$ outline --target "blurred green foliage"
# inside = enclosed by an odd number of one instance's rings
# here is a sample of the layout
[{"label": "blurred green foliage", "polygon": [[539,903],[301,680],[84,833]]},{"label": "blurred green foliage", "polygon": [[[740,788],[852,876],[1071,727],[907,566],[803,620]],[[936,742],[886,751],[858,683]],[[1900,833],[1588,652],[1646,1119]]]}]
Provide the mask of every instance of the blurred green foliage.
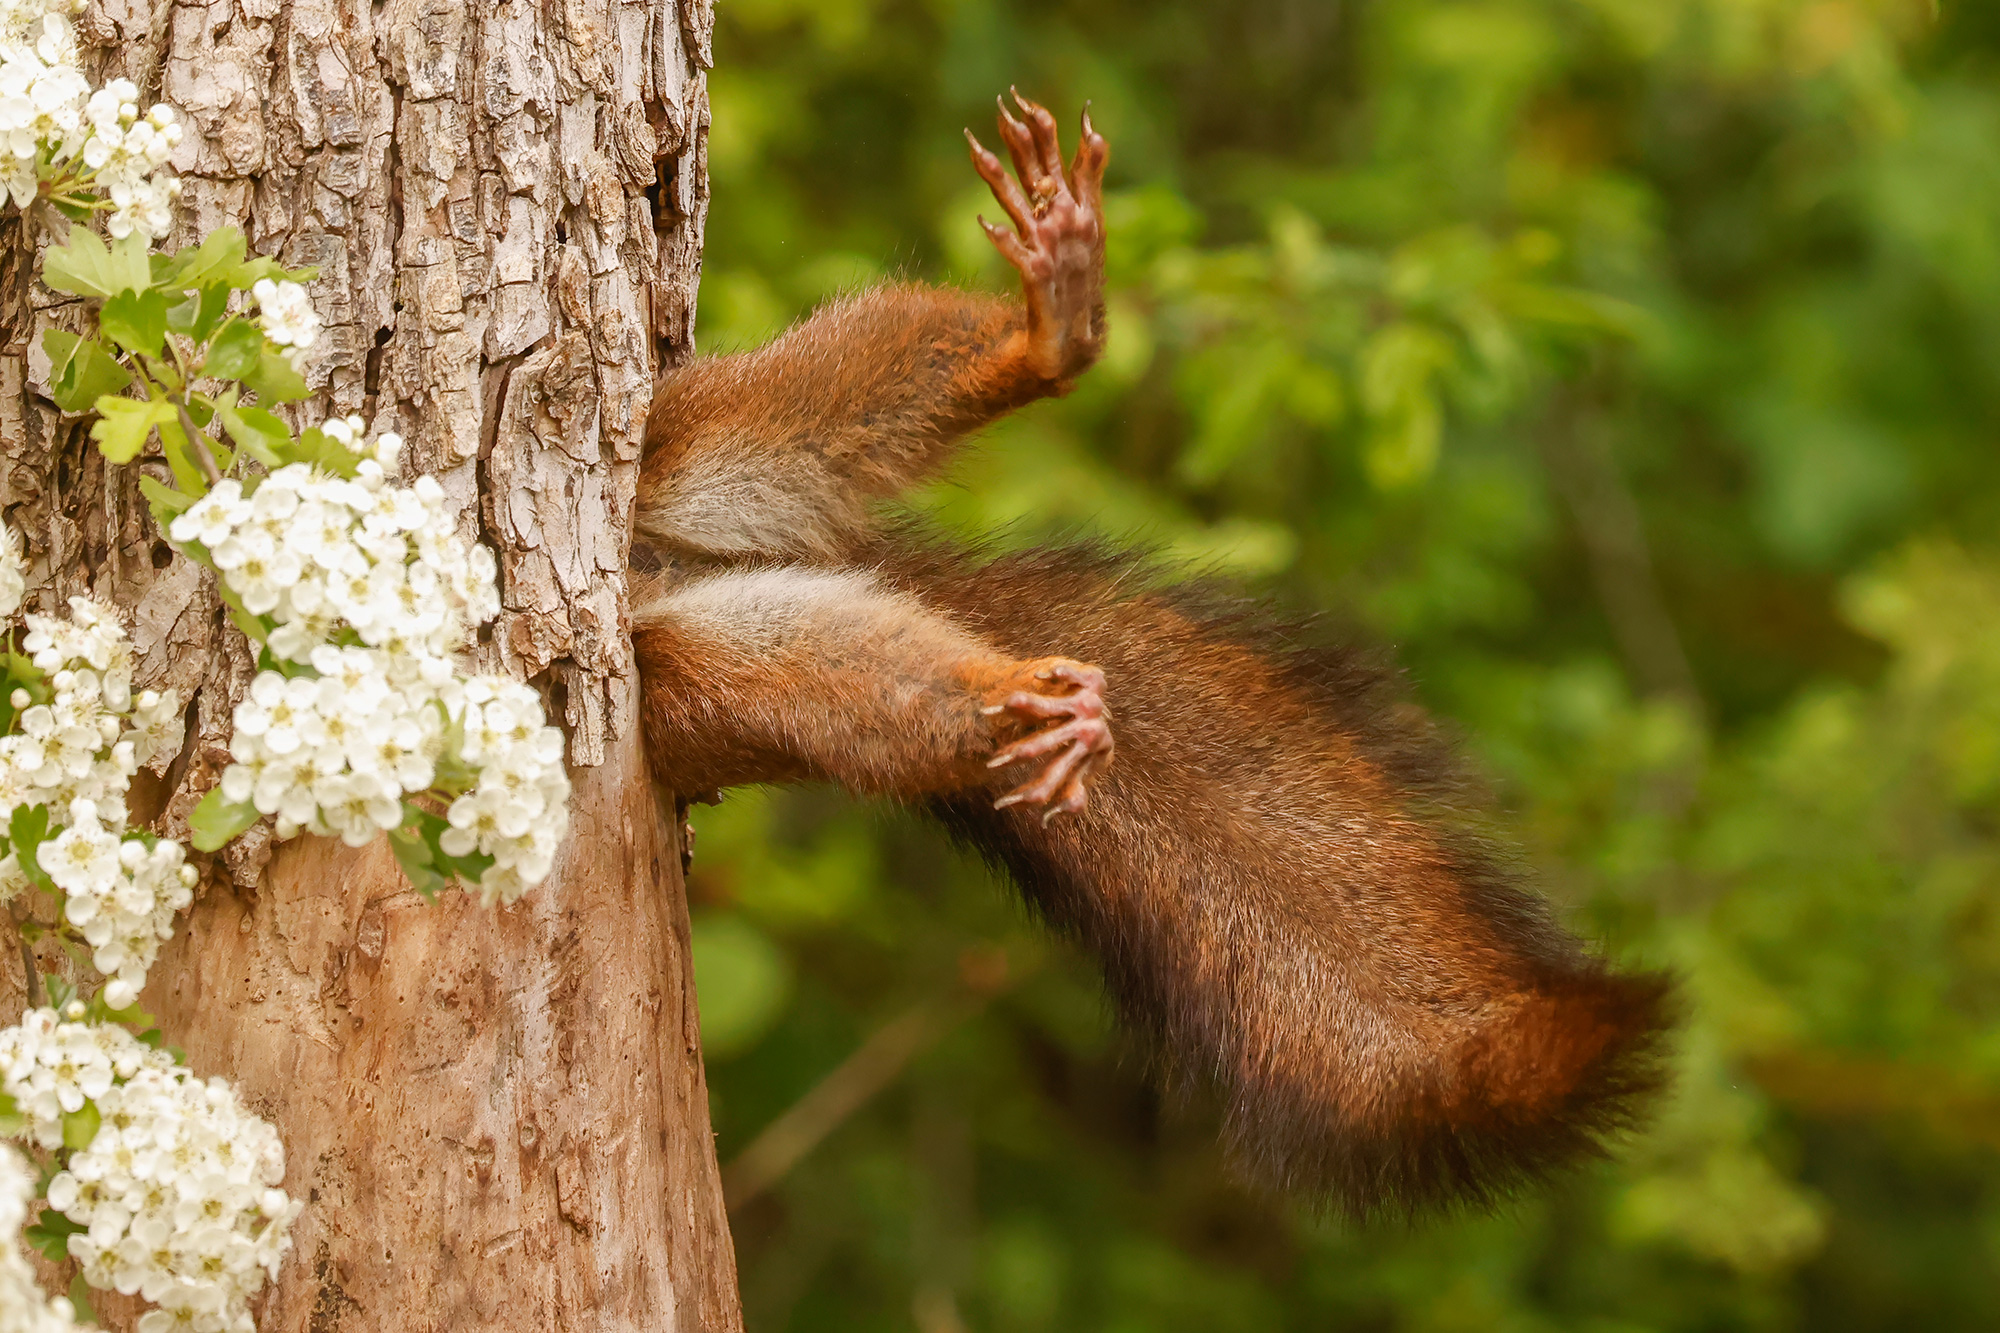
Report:
[{"label": "blurred green foliage", "polygon": [[1122,1056],[1085,962],[1044,938],[988,876],[909,820],[824,793],[741,793],[697,816],[696,944],[720,1151],[726,1163],[898,1014],[979,1003],[733,1219],[752,1330],[1649,1330],[1994,1328],[2000,1316],[2000,547],[2000,6],[1941,0],[734,0],[720,7],[711,160],[715,193],[699,327],[706,351],[756,344],[831,293],[894,273],[1000,286],[1007,276],[972,222],[985,201],[957,137],[1011,81],[1072,117],[1085,96],[1112,144],[1112,346],[1072,396],[999,425],[922,504],[949,523],[1023,542],[1083,526],[1134,536],[1396,644],[1424,701],[1463,732],[1551,895],[1619,955],[1677,968],[1689,1005],[1673,1098],[1619,1156],[1493,1218],[1354,1230],[1235,1188],[1220,1169],[1203,1109],[1163,1106]]}]

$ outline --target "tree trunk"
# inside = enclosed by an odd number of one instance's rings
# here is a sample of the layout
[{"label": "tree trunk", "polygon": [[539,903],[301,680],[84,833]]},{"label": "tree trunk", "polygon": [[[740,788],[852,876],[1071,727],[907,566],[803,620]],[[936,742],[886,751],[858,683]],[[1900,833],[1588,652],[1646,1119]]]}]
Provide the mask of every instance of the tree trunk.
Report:
[{"label": "tree trunk", "polygon": [[[501,560],[504,609],[479,653],[542,683],[571,740],[572,829],[553,875],[513,908],[487,910],[455,893],[430,906],[409,889],[383,844],[356,852],[311,837],[274,848],[255,831],[214,868],[141,997],[198,1072],[226,1074],[284,1136],[290,1193],[307,1201],[294,1248],[258,1322],[265,1329],[740,1329],[734,1266],[708,1125],[675,826],[657,807],[640,752],[623,581],[629,516],[643,418],[656,372],[688,350],[705,199],[707,0],[386,0],[101,0],[80,26],[104,45],[105,77],[122,73],[184,116],[182,245],[229,222],[243,225],[255,250],[321,269],[311,292],[328,325],[306,368],[319,396],[299,418],[356,411],[406,435],[408,469],[434,473]],[[0,251],[0,505],[27,542],[41,608],[84,590],[126,609],[144,687],[175,686],[194,701],[188,751],[160,785],[161,830],[184,837],[186,813],[228,762],[223,743],[251,662],[202,572],[158,541],[129,468],[111,472],[41,396],[40,329],[71,317]],[[23,1002],[21,966],[9,940],[0,955],[0,1022]],[[131,1308],[110,1297],[99,1308],[125,1328]]]}]

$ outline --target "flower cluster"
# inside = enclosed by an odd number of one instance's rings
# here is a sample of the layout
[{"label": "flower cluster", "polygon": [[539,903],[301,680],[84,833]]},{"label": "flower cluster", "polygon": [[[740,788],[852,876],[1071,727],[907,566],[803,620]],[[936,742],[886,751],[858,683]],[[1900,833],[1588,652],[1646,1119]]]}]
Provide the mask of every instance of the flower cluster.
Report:
[{"label": "flower cluster", "polygon": [[157,239],[169,229],[180,183],[165,163],[182,134],[172,109],[158,105],[141,116],[136,85],[121,78],[94,92],[78,67],[79,53],[70,15],[79,5],[67,0],[0,0],[0,186],[16,205],[25,207],[47,188],[54,199],[76,201],[73,192],[88,185],[110,204],[106,227],[115,238],[136,232]]},{"label": "flower cluster", "polygon": [[[105,997],[114,1010],[131,1005],[178,912],[189,903],[194,876],[178,843],[126,831],[124,796],[139,766],[178,752],[183,737],[179,703],[173,693],[131,692],[131,650],[121,627],[97,604],[78,596],[67,619],[30,615],[23,646],[39,673],[47,701],[39,703],[28,689],[17,685],[9,702],[17,712],[15,732],[0,739],[0,824],[10,822],[16,810],[41,807],[58,831],[34,849],[39,866],[65,898],[64,917],[94,950],[94,964],[112,980]],[[32,883],[17,848],[0,857],[0,902]],[[0,546],[11,549],[14,537],[5,531]]]},{"label": "flower cluster", "polygon": [[304,286],[298,283],[265,278],[257,281],[250,291],[258,306],[263,330],[271,342],[290,349],[295,354],[309,348],[316,339],[321,327],[321,320]]},{"label": "flower cluster", "polygon": [[289,1229],[302,1206],[283,1192],[284,1154],[273,1126],[244,1110],[224,1080],[202,1080],[116,1026],[63,1021],[54,1010],[39,1008],[0,1034],[0,1085],[27,1117],[26,1136],[47,1151],[64,1146],[64,1119],[92,1106],[99,1124],[87,1143],[71,1151],[44,1191],[50,1206],[84,1229],[66,1242],[90,1285],[138,1295],[158,1306],[137,1324],[142,1333],[191,1330],[201,1333],[255,1333],[247,1305],[290,1247]]},{"label": "flower cluster", "polygon": [[141,116],[137,103],[138,88],[128,80],[116,79],[89,97],[84,113],[91,132],[81,145],[81,160],[94,175],[94,185],[112,204],[106,228],[116,238],[136,230],[147,237],[163,237],[171,226],[173,201],[178,198],[182,184],[166,167],[168,157],[181,140],[182,130],[172,109],[160,103]]},{"label": "flower cluster", "polygon": [[562,763],[563,743],[560,731],[545,724],[540,696],[531,688],[507,676],[479,676],[466,681],[461,690],[447,697],[447,710],[463,731],[462,758],[479,769],[476,787],[453,802],[447,816],[451,828],[441,839],[443,850],[452,855],[489,854],[496,862],[479,881],[484,899],[511,902],[546,877],[568,821],[566,801],[571,787]]},{"label": "flower cluster", "polygon": [[362,457],[351,480],[300,464],[284,466],[250,487],[226,478],[169,524],[173,541],[204,552],[242,608],[269,624],[267,652],[287,669],[261,671],[235,713],[230,765],[220,779],[224,798],[274,818],[280,838],[308,831],[360,846],[407,822],[404,797],[433,793],[451,801],[443,851],[451,857],[492,857],[479,880],[484,898],[510,901],[545,877],[568,820],[561,734],[547,723],[535,691],[504,677],[465,677],[453,658],[472,629],[497,615],[496,565],[490,551],[456,535],[441,488],[428,476],[405,486],[393,479],[401,440],[389,432],[365,444],[365,422],[348,417],[325,422],[322,432]]},{"label": "flower cluster", "polygon": [[[266,476],[252,490],[226,478],[169,525],[174,542],[203,547],[228,588],[251,614],[271,619],[270,651],[282,661],[310,666],[314,652],[350,629],[363,645],[383,650],[393,659],[435,658],[460,648],[470,627],[490,621],[499,609],[493,556],[484,546],[469,546],[455,534],[441,487],[428,476],[407,487],[394,482],[378,458],[370,457],[351,481],[295,463]],[[327,422],[352,436],[352,422]]]},{"label": "flower cluster", "polygon": [[0,1145],[0,1333],[75,1333],[74,1311],[68,1299],[45,1299],[36,1283],[33,1268],[15,1243],[37,1191],[33,1175],[16,1152]]},{"label": "flower cluster", "polygon": [[44,845],[39,858],[46,873],[65,894],[65,919],[80,929],[93,950],[93,966],[108,978],[103,997],[110,1008],[121,1011],[132,1006],[163,941],[171,936],[175,915],[190,904],[197,875],[177,841],[120,835],[99,823],[95,803],[82,798],[71,803],[68,827]]},{"label": "flower cluster", "polygon": [[0,524],[0,618],[11,617],[19,608],[25,596],[25,568],[19,540],[10,527]]}]

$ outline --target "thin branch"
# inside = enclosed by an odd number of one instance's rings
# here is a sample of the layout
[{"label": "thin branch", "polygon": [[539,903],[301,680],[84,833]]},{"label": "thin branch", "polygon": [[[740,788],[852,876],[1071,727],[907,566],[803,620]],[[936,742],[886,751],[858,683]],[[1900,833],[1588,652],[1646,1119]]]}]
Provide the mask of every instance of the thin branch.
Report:
[{"label": "thin branch", "polygon": [[41,1004],[39,979],[33,953],[25,932],[21,929],[22,921],[15,916],[12,920],[16,932],[17,943],[24,970],[24,986],[27,1009],[39,1008]]},{"label": "thin branch", "polygon": [[944,1036],[980,1012],[1017,978],[1003,974],[980,985],[920,1002],[875,1031],[859,1048],[769,1125],[722,1172],[726,1207],[733,1209],[757,1197],[781,1180],[834,1130],[893,1083],[911,1063]]},{"label": "thin branch", "polygon": [[205,435],[196,428],[184,404],[176,400],[175,405],[180,424],[187,438],[196,462],[211,487],[221,481],[221,473],[209,448]]},{"label": "thin branch", "polygon": [[1700,718],[1706,717],[1706,705],[1677,628],[1661,594],[1640,510],[1613,454],[1601,419],[1568,394],[1559,403],[1543,436],[1545,457],[1555,485],[1571,512],[1605,616],[1623,657],[1642,691],[1681,700]]}]

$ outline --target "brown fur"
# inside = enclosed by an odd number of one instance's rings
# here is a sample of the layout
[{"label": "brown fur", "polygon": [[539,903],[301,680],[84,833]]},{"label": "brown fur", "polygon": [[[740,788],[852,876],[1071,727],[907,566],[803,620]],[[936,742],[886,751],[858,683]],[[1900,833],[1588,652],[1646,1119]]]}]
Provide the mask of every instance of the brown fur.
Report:
[{"label": "brown fur", "polygon": [[1029,102],[999,125],[1027,194],[975,143],[974,158],[1017,230],[988,229],[1024,277],[1024,304],[912,286],[892,286],[831,305],[762,351],[693,364],[665,384],[650,413],[637,525],[661,573],[635,601],[647,744],[655,779],[685,795],[744,782],[823,780],[924,805],[1013,876],[1037,911],[1098,955],[1116,1004],[1173,1085],[1220,1090],[1228,1147],[1253,1177],[1361,1212],[1491,1197],[1591,1153],[1657,1080],[1652,1055],[1666,1020],[1662,979],[1614,973],[1585,953],[1483,843],[1458,807],[1454,764],[1426,721],[1367,660],[1206,587],[1167,587],[1140,559],[1084,548],[978,561],[932,544],[870,536],[870,505],[933,472],[962,434],[1029,399],[1062,391],[1102,347],[1101,140],[1090,130],[1065,178],[1049,114]]},{"label": "brown fur", "polygon": [[[640,509],[640,531],[648,541],[693,554],[836,556],[855,533],[865,530],[870,503],[900,492],[937,470],[957,439],[1009,410],[1065,387],[1038,374],[1028,359],[1020,310],[991,296],[895,284],[833,302],[761,350],[695,362],[668,379],[649,411],[641,488],[656,501]],[[773,454],[787,458],[783,470],[765,465]]]},{"label": "brown fur", "polygon": [[1116,717],[1119,763],[1093,785],[1085,812],[1045,828],[952,793],[931,802],[948,827],[1008,871],[1040,913],[1101,958],[1116,1006],[1174,1085],[1220,1089],[1228,1148],[1249,1175],[1356,1211],[1412,1209],[1447,1200],[1482,1201],[1595,1151],[1598,1134],[1628,1124],[1638,1098],[1657,1083],[1654,1046],[1666,1020],[1662,978],[1614,974],[1582,951],[1479,838],[1455,804],[1454,764],[1390,679],[1353,652],[1311,643],[1306,627],[1265,621],[1254,607],[1204,590],[1157,588],[1136,559],[1091,549],[1035,553],[978,564],[945,549],[883,550],[894,579],[1006,650],[1029,655],[1057,642],[1104,668]]}]

